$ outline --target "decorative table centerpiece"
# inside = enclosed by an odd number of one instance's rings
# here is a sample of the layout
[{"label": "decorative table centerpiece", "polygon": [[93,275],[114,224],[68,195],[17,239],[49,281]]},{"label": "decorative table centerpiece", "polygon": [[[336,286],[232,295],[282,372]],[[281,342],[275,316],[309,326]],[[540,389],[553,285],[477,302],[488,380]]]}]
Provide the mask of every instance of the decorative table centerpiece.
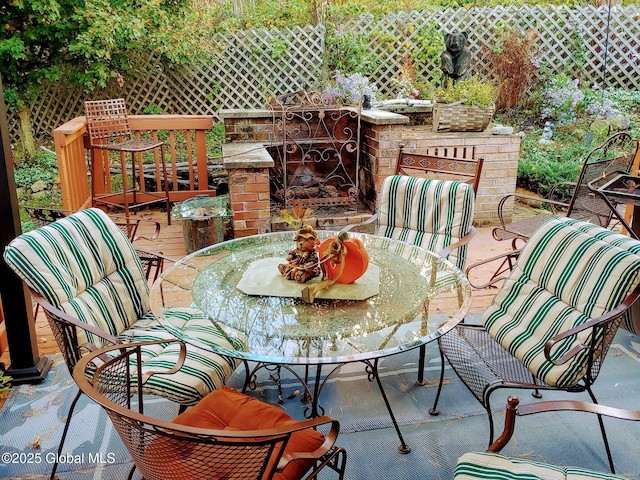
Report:
[{"label": "decorative table centerpiece", "polygon": [[319,291],[328,288],[335,283],[344,284],[351,284],[364,275],[369,265],[369,257],[361,241],[356,238],[349,238],[346,231],[330,237],[320,243],[316,232],[311,225],[303,223],[313,213],[310,208],[305,209],[299,204],[290,212],[286,209],[281,211],[285,221],[290,225],[297,229],[294,237],[295,248],[289,252],[286,258],[287,263],[278,264],[278,270],[286,279],[304,283],[322,274],[321,281],[303,289],[302,294],[303,301],[312,302]]},{"label": "decorative table centerpiece", "polygon": [[362,300],[378,294],[380,270],[377,266],[369,263],[369,256],[360,238],[350,237],[344,232],[327,237],[326,232],[316,232],[312,226],[306,223],[306,219],[311,215],[312,210],[296,206],[292,211],[282,210],[284,220],[296,229],[293,238],[294,248],[288,251],[285,257],[267,257],[258,259],[251,263],[238,284],[239,289],[249,295],[297,297],[308,303],[313,302],[316,298],[329,299]]},{"label": "decorative table centerpiece", "polygon": [[316,232],[312,226],[304,224],[304,221],[311,215],[312,211],[309,207],[305,210],[300,204],[293,209],[291,213],[285,209],[281,211],[284,219],[288,224],[297,229],[294,236],[295,248],[288,252],[286,259],[288,263],[282,263],[277,266],[279,271],[287,280],[294,280],[299,283],[304,283],[311,279],[320,275],[321,271],[318,253],[315,247],[320,243]]}]

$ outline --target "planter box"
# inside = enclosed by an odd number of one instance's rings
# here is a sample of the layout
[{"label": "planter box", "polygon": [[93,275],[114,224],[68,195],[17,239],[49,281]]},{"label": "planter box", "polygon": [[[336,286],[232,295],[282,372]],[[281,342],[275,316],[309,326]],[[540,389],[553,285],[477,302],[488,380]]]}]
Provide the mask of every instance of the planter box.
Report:
[{"label": "planter box", "polygon": [[445,132],[484,131],[487,127],[492,117],[495,110],[495,106],[484,108],[453,103],[451,104],[442,104],[436,103],[433,108],[433,132]]}]

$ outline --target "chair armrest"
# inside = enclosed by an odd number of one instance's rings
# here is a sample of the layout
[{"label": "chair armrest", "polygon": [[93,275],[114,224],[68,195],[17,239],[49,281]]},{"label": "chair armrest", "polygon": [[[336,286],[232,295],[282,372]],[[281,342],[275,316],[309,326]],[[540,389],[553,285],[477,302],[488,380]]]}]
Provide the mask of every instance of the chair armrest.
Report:
[{"label": "chair armrest", "polygon": [[[521,251],[521,249],[511,251],[473,263],[465,269],[465,274],[469,280],[473,288],[480,289],[491,287],[495,284],[500,281],[506,280],[507,276],[500,276],[504,273],[511,270]],[[474,269],[489,263],[495,262],[497,261],[502,261],[501,266],[496,271],[487,283],[479,285],[474,285],[469,277],[469,273]],[[508,266],[503,269],[503,265],[507,264]]]},{"label": "chair armrest", "polygon": [[[113,216],[109,217],[114,221],[115,224],[121,228],[126,228],[128,237],[131,242],[141,239],[152,241],[158,238],[160,231],[160,223],[156,221],[148,219],[128,217],[124,216]],[[139,235],[136,232],[141,225],[146,225],[153,229],[153,232],[151,236]],[[131,226],[131,230],[129,230],[129,226]]]},{"label": "chair armrest", "polygon": [[560,201],[555,199],[558,191],[563,187],[571,187],[573,193],[577,187],[579,185],[575,182],[566,181],[555,184],[550,190],[545,198],[545,203],[549,203],[554,214],[558,211],[553,207],[559,206],[563,208],[569,208],[569,204]]},{"label": "chair armrest", "polygon": [[518,409],[519,399],[515,396],[508,396],[505,414],[505,419],[503,432],[500,435],[489,447],[487,451],[489,452],[496,453],[500,452],[505,445],[509,442],[513,434],[515,426],[515,419]]},{"label": "chair armrest", "polygon": [[294,429],[288,428],[291,432],[303,430],[316,427],[321,425],[330,424],[331,426],[330,432],[325,436],[325,440],[322,445],[312,452],[298,452],[283,455],[278,464],[277,470],[280,471],[286,467],[286,465],[292,461],[300,459],[317,459],[329,452],[334,445],[339,432],[339,422],[327,416],[322,416],[317,418],[301,422],[296,424]]},{"label": "chair armrest", "polygon": [[450,245],[437,253],[440,257],[445,258],[454,250],[464,245],[468,244],[471,239],[475,236],[477,232],[476,228],[472,225],[468,233],[456,242]]},{"label": "chair armrest", "polygon": [[346,232],[347,232],[355,228],[357,229],[358,228],[372,223],[378,220],[378,213],[375,213],[366,220],[362,222],[353,224],[350,224],[341,229],[339,233]]},{"label": "chair armrest", "polygon": [[[138,257],[142,264],[144,273],[147,279],[152,282],[156,281],[160,273],[163,271],[165,262],[175,263],[177,261],[170,257],[164,255],[160,252],[152,252],[136,248],[135,250]],[[151,275],[153,269],[153,275]]]},{"label": "chair armrest", "polygon": [[629,410],[581,401],[561,400],[548,400],[550,401],[536,402],[526,405],[519,406],[517,410],[517,415],[522,416],[539,413],[555,411],[577,411],[595,414],[623,420],[640,421],[640,411],[636,410]]},{"label": "chair armrest", "polygon": [[513,434],[515,426],[515,417],[547,412],[562,411],[576,411],[590,413],[617,419],[635,421],[640,421],[640,411],[636,410],[629,410],[598,404],[588,402],[567,400],[552,400],[532,403],[524,405],[519,405],[519,399],[515,396],[509,396],[506,407],[504,428],[502,433],[491,445],[488,449],[487,452],[498,453],[509,441]]},{"label": "chair armrest", "polygon": [[153,257],[156,257],[162,259],[163,261],[167,261],[171,263],[176,263],[178,260],[172,257],[167,256],[160,252],[149,251],[147,250],[136,248],[134,247],[139,256],[142,255]]},{"label": "chair armrest", "polygon": [[570,206],[563,202],[555,201],[550,199],[527,195],[514,193],[504,196],[500,201],[498,205],[498,217],[502,228],[506,229],[509,224],[505,222],[504,215],[504,206],[507,201],[511,198],[518,199],[524,199],[533,201],[549,205],[551,213],[556,213],[554,207],[568,208]]},{"label": "chair armrest", "polygon": [[544,351],[546,359],[556,365],[560,365],[565,363],[572,359],[578,352],[592,347],[589,345],[580,344],[575,346],[560,358],[552,361],[551,356],[553,349],[557,343],[580,332],[608,322],[613,321],[624,313],[637,299],[640,295],[640,284],[634,290],[620,305],[600,316],[590,320],[581,325],[568,330],[557,335],[550,339],[545,345]]},{"label": "chair armrest", "polygon": [[180,352],[177,360],[174,366],[170,370],[154,371],[148,370],[141,374],[141,378],[140,382],[143,386],[147,382],[150,377],[154,375],[161,375],[165,374],[168,375],[176,373],[181,369],[186,358],[186,345],[183,341],[173,338],[175,339],[169,339],[153,340],[129,343],[124,343],[125,347],[133,347],[140,348],[149,345],[174,343],[178,342],[180,346]]}]

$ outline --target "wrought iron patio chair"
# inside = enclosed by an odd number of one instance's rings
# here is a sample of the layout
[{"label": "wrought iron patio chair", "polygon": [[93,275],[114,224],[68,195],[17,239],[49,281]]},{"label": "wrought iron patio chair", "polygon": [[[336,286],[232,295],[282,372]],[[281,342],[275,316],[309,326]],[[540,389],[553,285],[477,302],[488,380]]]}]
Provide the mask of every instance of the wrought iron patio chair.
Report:
[{"label": "wrought iron patio chair", "polygon": [[[150,139],[133,138],[124,98],[93,101],[86,101],[84,105],[91,152],[91,162],[92,196],[93,206],[101,205],[124,208],[125,216],[129,216],[130,209],[160,202],[165,202],[167,212],[168,224],[171,224],[171,207],[169,197],[169,182],[164,155],[164,143],[156,138]],[[112,192],[109,151],[119,152],[122,177],[122,192]],[[153,151],[154,161],[152,178],[153,188],[147,189],[142,152]],[[131,153],[131,164],[128,168],[126,157],[127,153]],[[133,184],[130,187],[128,175],[129,167]]]},{"label": "wrought iron patio chair", "polygon": [[[494,228],[492,232],[494,238],[499,241],[510,240],[515,251],[519,241],[526,242],[534,231],[549,217],[560,215],[575,219],[592,222],[606,228],[611,220],[611,211],[603,200],[593,194],[588,187],[588,183],[605,174],[617,170],[627,172],[631,170],[635,158],[640,155],[640,145],[625,131],[613,135],[589,153],[585,159],[577,182],[562,182],[552,187],[546,198],[542,198],[519,194],[511,194],[502,198],[498,206],[498,217],[501,225]],[[538,205],[541,212],[548,212],[508,223],[508,216],[514,201],[518,199],[533,202]]]},{"label": "wrought iron patio chair", "polygon": [[[28,286],[35,301],[42,307],[70,373],[82,355],[105,345],[121,344],[137,340],[170,340],[175,338],[163,328],[150,310],[147,274],[133,246],[121,229],[101,210],[93,208],[74,213],[51,224],[21,235],[12,240],[4,252],[4,260]],[[201,339],[212,346],[211,352],[189,348],[185,367],[180,374],[158,383],[152,380],[146,386],[185,408],[196,403],[207,394],[223,384],[238,364],[234,359],[212,353],[218,348],[229,350],[243,348],[243,339],[229,338],[216,329],[199,310],[186,308],[167,311],[164,318],[178,329],[196,329]],[[176,346],[167,344],[146,350],[143,360],[152,364],[163,362],[175,362],[179,352]],[[58,453],[61,453],[71,417],[80,394],[72,402]],[[55,473],[58,463],[54,463],[51,479]]]},{"label": "wrought iron patio chair", "polygon": [[[395,175],[385,178],[380,192],[375,231],[377,235],[400,240],[420,246],[438,254],[463,270],[466,260],[468,244],[477,231],[472,224],[474,208],[474,191],[471,185],[458,181],[426,179],[401,175]],[[419,360],[417,384],[424,385],[424,363],[426,347],[422,345],[419,350]],[[462,303],[461,291],[458,299]]]},{"label": "wrought iron patio chair", "polygon": [[610,407],[603,405],[577,401],[550,401],[536,402],[526,405],[519,406],[519,399],[511,395],[507,400],[504,429],[502,433],[486,452],[470,452],[461,456],[458,460],[454,474],[454,480],[478,480],[482,479],[503,480],[564,480],[572,478],[612,480],[623,480],[627,478],[577,467],[552,465],[524,458],[509,457],[498,453],[508,444],[515,430],[516,416],[522,416],[546,412],[559,411],[569,411],[584,412],[623,420],[640,421],[640,411],[634,411]]},{"label": "wrought iron patio chair", "polygon": [[[490,396],[499,389],[532,389],[534,396],[540,396],[539,390],[554,390],[568,392],[587,392],[593,402],[597,402],[592,389],[616,331],[640,293],[640,242],[602,227],[572,219],[555,217],[548,220],[533,234],[522,250],[512,271],[483,315],[482,325],[460,324],[439,339],[442,365],[438,390],[430,413],[438,415],[437,407],[444,382],[445,357],[457,375],[485,409],[489,418],[489,445],[493,442],[494,429]],[[610,463],[611,457],[603,423],[599,420]]]},{"label": "wrought iron patio chair", "polygon": [[[328,466],[336,472],[341,480],[344,476],[347,451],[334,445],[339,432],[339,422],[326,416],[300,422],[293,419],[279,408],[226,387],[214,391],[193,407],[171,421],[152,417],[144,413],[144,404],[151,397],[144,395],[145,384],[158,375],[166,379],[180,371],[187,351],[182,343],[182,354],[170,372],[144,368],[140,361],[146,349],[153,348],[156,342],[140,342],[100,349],[84,357],[74,368],[74,379],[82,392],[91,398],[105,410],[133,460],[135,468],[148,480],[221,478],[294,480],[302,478],[310,469],[309,478],[314,478],[323,467]],[[328,431],[321,433],[321,427]]]},{"label": "wrought iron patio chair", "polygon": [[400,174],[410,176],[433,178],[443,180],[457,180],[464,181],[472,186],[476,195],[479,187],[484,159],[476,158],[475,147],[435,147],[419,152],[410,152],[405,149],[404,145],[400,145],[396,167],[396,175]]}]

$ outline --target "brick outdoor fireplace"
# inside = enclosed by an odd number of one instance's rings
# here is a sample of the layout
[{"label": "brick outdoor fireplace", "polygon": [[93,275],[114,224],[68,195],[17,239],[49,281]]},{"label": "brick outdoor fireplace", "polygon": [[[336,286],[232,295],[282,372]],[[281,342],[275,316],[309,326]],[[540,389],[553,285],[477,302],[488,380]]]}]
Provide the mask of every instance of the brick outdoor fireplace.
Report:
[{"label": "brick outdoor fireplace", "polygon": [[[331,209],[323,214],[323,207],[316,209],[312,201],[310,206],[319,213],[312,221],[320,229],[340,228],[348,223],[358,223],[367,218],[375,211],[378,194],[385,177],[394,174],[399,145],[404,144],[406,150],[419,152],[438,147],[475,147],[476,156],[484,158],[484,165],[476,199],[474,224],[481,225],[497,222],[497,206],[502,197],[515,191],[520,142],[520,135],[494,135],[490,131],[478,132],[433,133],[431,125],[429,108],[397,113],[380,110],[363,110],[360,118],[358,171],[354,172],[353,185],[343,187],[335,203],[343,203],[344,209]],[[277,182],[272,180],[279,175],[277,168],[282,156],[282,131],[278,123],[282,117],[272,109],[220,110],[220,117],[224,120],[226,143],[223,147],[224,165],[229,172],[229,190],[234,216],[234,230],[237,237],[286,229],[278,210],[285,205],[289,207],[291,202],[278,204]],[[305,172],[296,177],[295,170],[301,166],[299,159],[292,162],[296,189],[313,176]]]}]

